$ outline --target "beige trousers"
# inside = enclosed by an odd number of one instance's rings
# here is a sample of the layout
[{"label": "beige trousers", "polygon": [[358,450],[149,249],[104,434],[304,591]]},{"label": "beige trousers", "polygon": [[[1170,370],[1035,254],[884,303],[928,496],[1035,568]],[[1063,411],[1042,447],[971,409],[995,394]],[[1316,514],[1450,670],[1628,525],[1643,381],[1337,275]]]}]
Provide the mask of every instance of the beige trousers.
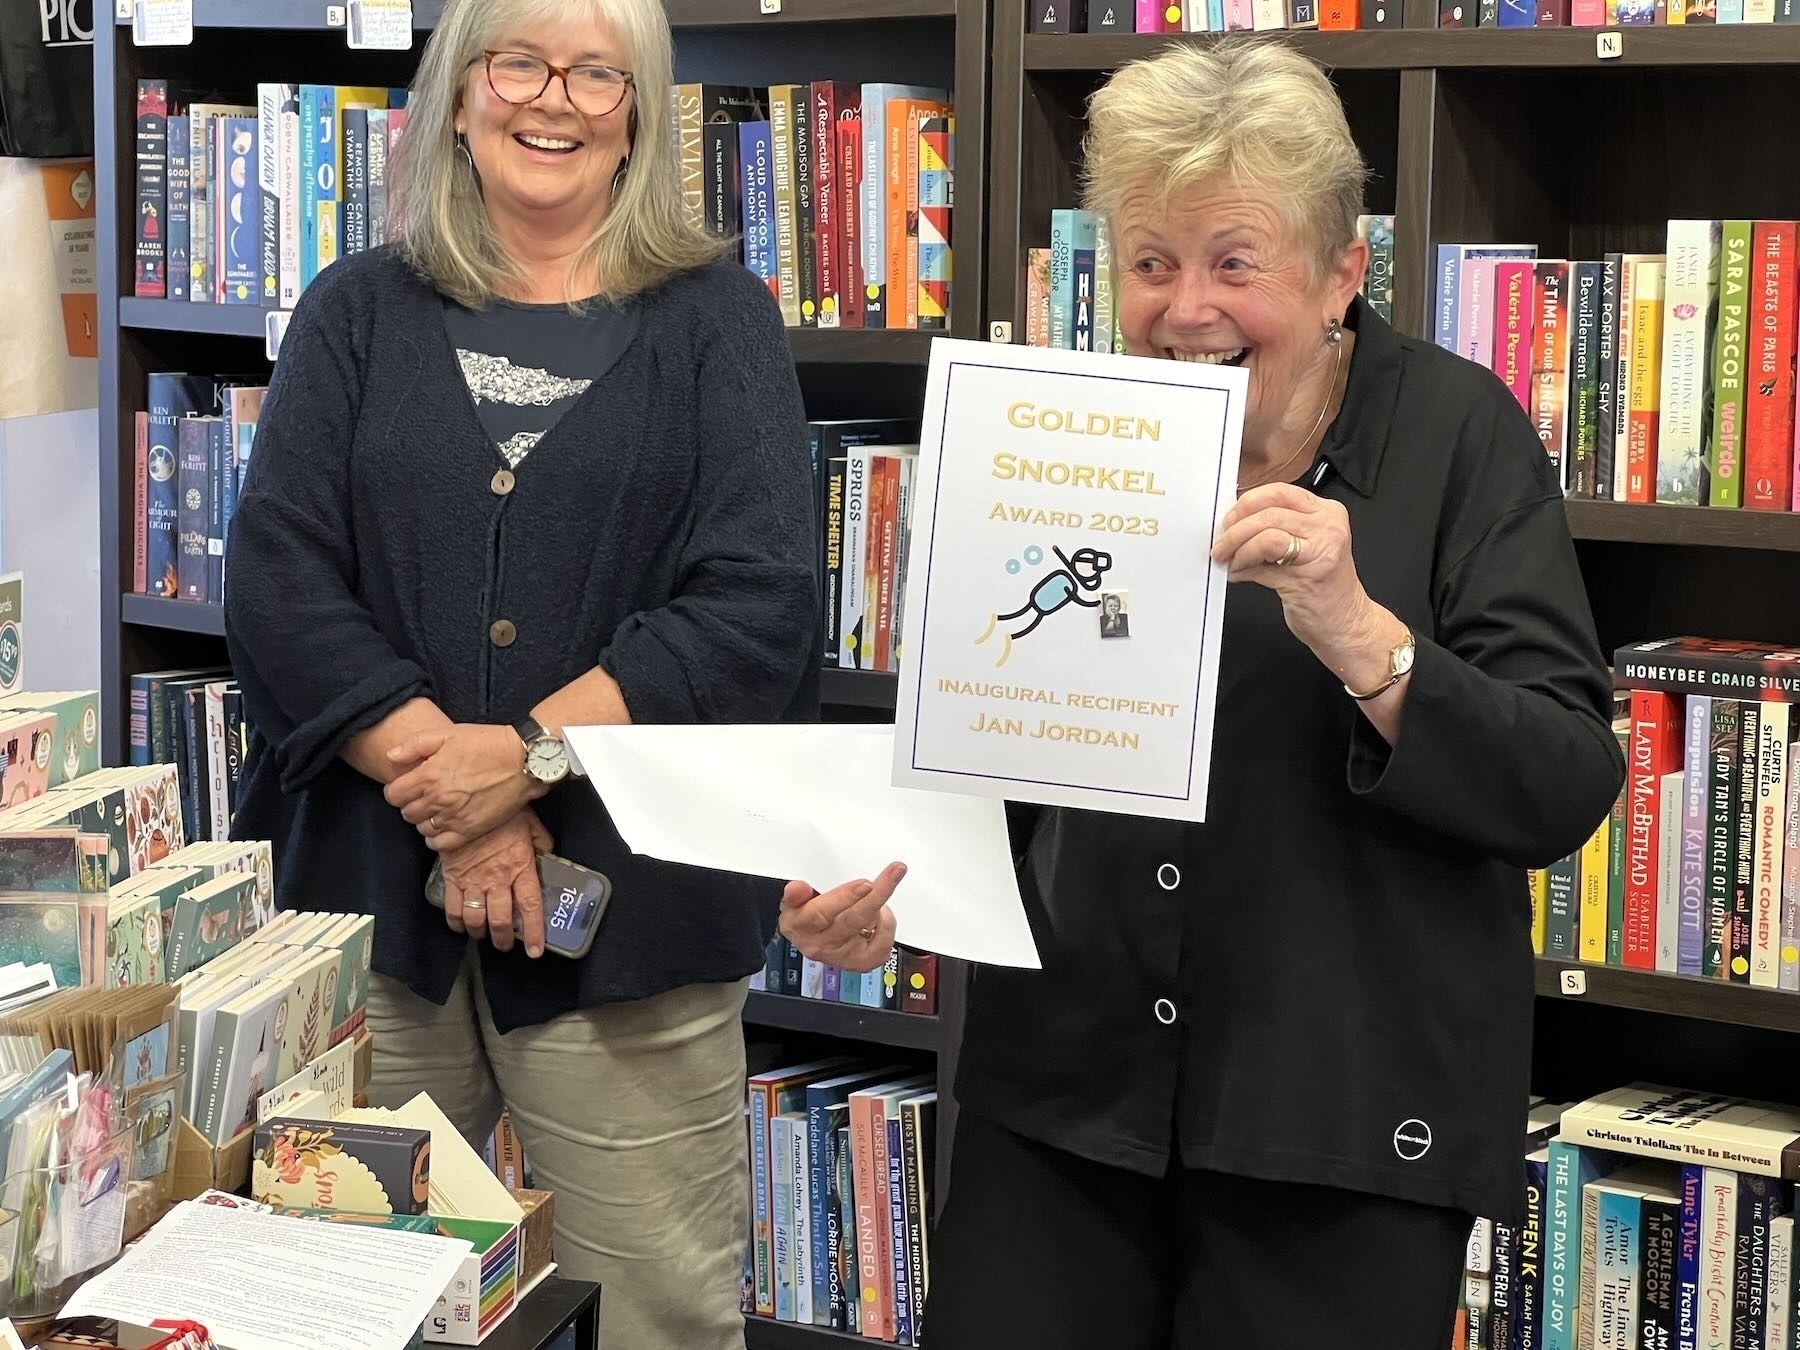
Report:
[{"label": "beige trousers", "polygon": [[501,1036],[493,1026],[472,958],[442,1009],[386,977],[372,976],[366,1007],[375,1052],[369,1103],[395,1107],[424,1090],[472,1141],[491,1130],[505,1104],[539,1188],[555,1192],[555,1257],[561,1274],[601,1284],[600,1342],[609,1350],[743,1350],[740,1295],[749,1188],[744,1108],[746,1067],[741,1018],[748,981],[685,987],[639,1002],[583,1010]]}]

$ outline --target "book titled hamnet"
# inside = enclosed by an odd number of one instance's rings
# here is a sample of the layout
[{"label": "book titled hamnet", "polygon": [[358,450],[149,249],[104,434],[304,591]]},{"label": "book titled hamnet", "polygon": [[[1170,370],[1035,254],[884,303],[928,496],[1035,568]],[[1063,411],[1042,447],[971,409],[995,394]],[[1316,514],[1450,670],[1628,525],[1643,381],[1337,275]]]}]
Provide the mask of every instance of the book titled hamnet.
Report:
[{"label": "book titled hamnet", "polygon": [[1737,1097],[1693,1092],[1636,1082],[1569,1107],[1561,1117],[1561,1138],[1565,1143],[1605,1151],[1664,1159],[1676,1163],[1693,1163],[1744,1173],[1764,1174],[1788,1181],[1800,1180],[1800,1110]]}]

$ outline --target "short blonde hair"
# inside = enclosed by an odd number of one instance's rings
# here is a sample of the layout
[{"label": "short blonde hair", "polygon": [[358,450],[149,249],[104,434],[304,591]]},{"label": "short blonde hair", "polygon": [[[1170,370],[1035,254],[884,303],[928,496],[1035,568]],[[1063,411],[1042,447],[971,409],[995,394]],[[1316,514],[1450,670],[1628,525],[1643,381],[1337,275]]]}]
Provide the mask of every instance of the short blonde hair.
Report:
[{"label": "short blonde hair", "polygon": [[518,262],[507,255],[490,226],[474,172],[456,142],[455,121],[468,68],[489,46],[516,27],[542,20],[578,23],[601,18],[620,45],[635,82],[629,97],[635,125],[627,171],[610,206],[572,263],[572,272],[597,269],[604,298],[617,299],[647,290],[673,273],[714,261],[726,247],[688,215],[681,188],[671,108],[672,38],[661,0],[450,0],[424,51],[408,100],[407,127],[397,143],[394,170],[401,250],[442,292],[465,304],[479,307],[522,279]]},{"label": "short blonde hair", "polygon": [[1147,190],[1160,209],[1198,184],[1220,181],[1252,186],[1275,195],[1286,207],[1289,226],[1308,249],[1320,276],[1355,238],[1367,171],[1334,87],[1320,67],[1280,41],[1259,37],[1228,37],[1206,46],[1180,44],[1120,68],[1091,98],[1083,150],[1083,205],[1112,221],[1126,195]]}]

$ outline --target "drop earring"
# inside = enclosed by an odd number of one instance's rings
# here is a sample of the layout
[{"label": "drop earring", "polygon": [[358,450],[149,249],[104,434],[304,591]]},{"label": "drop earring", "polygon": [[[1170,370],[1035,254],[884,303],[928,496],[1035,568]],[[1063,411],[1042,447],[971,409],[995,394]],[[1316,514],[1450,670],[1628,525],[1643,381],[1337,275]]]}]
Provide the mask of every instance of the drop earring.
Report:
[{"label": "drop earring", "polygon": [[616,171],[611,184],[611,194],[616,197],[625,178],[631,157],[627,153],[622,159]]},{"label": "drop earring", "polygon": [[1328,344],[1335,347],[1342,341],[1342,329],[1340,321],[1334,317],[1329,320],[1326,328],[1324,341]]},{"label": "drop earring", "polygon": [[455,149],[460,155],[471,175],[478,176],[475,163],[464,134],[459,130],[455,135]]}]

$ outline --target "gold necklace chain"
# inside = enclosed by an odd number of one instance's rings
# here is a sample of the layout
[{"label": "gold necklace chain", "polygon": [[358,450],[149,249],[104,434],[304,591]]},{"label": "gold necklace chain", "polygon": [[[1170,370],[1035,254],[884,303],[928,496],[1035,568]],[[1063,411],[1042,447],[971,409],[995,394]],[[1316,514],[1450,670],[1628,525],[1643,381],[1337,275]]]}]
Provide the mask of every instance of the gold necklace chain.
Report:
[{"label": "gold necklace chain", "polygon": [[1326,395],[1314,425],[1295,451],[1285,460],[1274,466],[1274,471],[1257,482],[1247,484],[1241,481],[1237,484],[1239,493],[1275,480],[1290,465],[1312,446],[1336,395],[1342,364],[1345,342],[1341,337],[1336,345],[1336,356],[1332,378],[1328,384]]}]

